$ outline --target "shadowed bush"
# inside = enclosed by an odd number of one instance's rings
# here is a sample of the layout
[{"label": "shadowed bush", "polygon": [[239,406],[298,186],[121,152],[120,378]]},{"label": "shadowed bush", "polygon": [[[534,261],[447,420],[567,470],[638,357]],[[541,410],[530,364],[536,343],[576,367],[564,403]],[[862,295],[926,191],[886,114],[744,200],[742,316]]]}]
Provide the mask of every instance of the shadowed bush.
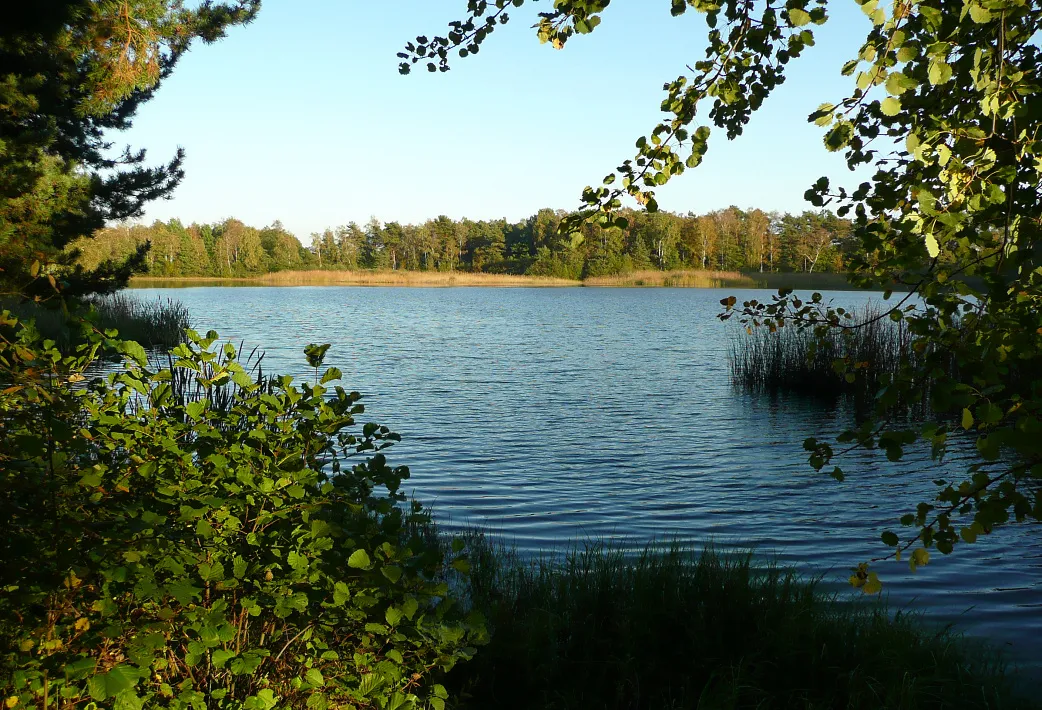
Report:
[{"label": "shadowed bush", "polygon": [[[463,618],[447,594],[444,567],[465,561],[445,558],[429,540],[427,516],[400,491],[409,469],[389,466],[383,451],[400,437],[375,423],[356,425],[360,395],[333,384],[342,374],[335,368],[321,369],[327,346],[309,345],[304,351],[315,378],[310,382],[249,372],[232,344],[219,345],[214,331],[203,337],[191,331],[172,352],[170,369],[153,368],[141,344],[97,337],[65,357],[1,311],[0,324],[18,335],[12,340],[0,331],[0,382],[7,386],[0,407],[0,588],[0,694],[5,708],[245,708],[249,710],[352,708],[445,708],[447,693],[438,680],[455,663],[470,657],[485,635],[478,617]],[[105,348],[122,354],[124,368],[88,382],[85,373]]]},{"label": "shadowed bush", "polygon": [[990,651],[973,648],[948,633],[930,633],[904,613],[891,619],[883,606],[843,604],[816,591],[816,584],[773,566],[754,570],[749,554],[721,554],[708,547],[700,553],[677,545],[630,555],[610,546],[588,545],[565,556],[528,562],[480,534],[470,535],[467,552],[472,568],[465,595],[487,618],[491,640],[470,663],[458,667],[450,677],[450,694],[462,696],[466,708],[582,709],[743,708],[1033,708],[1010,698],[1002,666]]}]

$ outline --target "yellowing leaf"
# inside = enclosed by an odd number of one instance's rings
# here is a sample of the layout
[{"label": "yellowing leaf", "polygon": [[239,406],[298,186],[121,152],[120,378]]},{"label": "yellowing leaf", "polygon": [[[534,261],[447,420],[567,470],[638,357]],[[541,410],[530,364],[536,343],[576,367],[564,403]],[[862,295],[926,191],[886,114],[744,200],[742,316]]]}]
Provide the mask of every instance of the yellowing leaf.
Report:
[{"label": "yellowing leaf", "polygon": [[962,418],[961,423],[964,430],[968,430],[973,426],[974,422],[974,418],[969,408],[964,408],[962,414]]},{"label": "yellowing leaf", "polygon": [[794,27],[803,26],[811,22],[811,17],[809,13],[801,9],[796,8],[788,10],[788,14],[790,25]]},{"label": "yellowing leaf", "polygon": [[919,548],[914,550],[910,557],[909,564],[911,570],[916,571],[917,567],[927,565],[930,557],[929,552],[924,548]]},{"label": "yellowing leaf", "polygon": [[882,584],[875,572],[870,572],[868,575],[868,579],[862,588],[863,593],[871,595],[879,593],[882,588]]},{"label": "yellowing leaf", "polygon": [[992,15],[990,11],[979,4],[974,2],[969,5],[969,14],[972,20],[976,23],[982,24],[991,21]]},{"label": "yellowing leaf", "polygon": [[896,116],[901,110],[901,103],[899,99],[895,97],[888,97],[881,102],[880,109],[883,114],[887,116]]},{"label": "yellowing leaf", "polygon": [[939,253],[939,245],[935,237],[931,234],[927,234],[925,240],[928,253],[931,258],[936,258]]}]

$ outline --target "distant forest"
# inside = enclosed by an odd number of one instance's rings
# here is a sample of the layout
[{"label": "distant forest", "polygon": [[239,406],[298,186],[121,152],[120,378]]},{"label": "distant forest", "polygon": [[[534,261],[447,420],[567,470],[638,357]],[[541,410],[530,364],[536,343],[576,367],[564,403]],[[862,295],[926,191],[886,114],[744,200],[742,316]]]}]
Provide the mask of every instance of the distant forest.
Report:
[{"label": "distant forest", "polygon": [[112,227],[73,244],[85,266],[93,267],[106,260],[122,260],[144,242],[151,242],[145,273],[154,276],[242,277],[284,270],[321,269],[384,269],[430,271],[462,271],[537,275],[576,279],[654,269],[706,268],[731,271],[822,272],[841,270],[851,248],[850,223],[828,212],[793,214],[728,208],[702,215],[688,214],[631,212],[627,230],[587,225],[582,233],[563,238],[556,231],[566,212],[544,209],[521,222],[456,220],[442,216],[419,225],[383,224],[374,219],[362,227],[354,222],[311,235],[308,247],[278,222],[259,229],[232,218],[216,224],[184,224],[179,220]]}]

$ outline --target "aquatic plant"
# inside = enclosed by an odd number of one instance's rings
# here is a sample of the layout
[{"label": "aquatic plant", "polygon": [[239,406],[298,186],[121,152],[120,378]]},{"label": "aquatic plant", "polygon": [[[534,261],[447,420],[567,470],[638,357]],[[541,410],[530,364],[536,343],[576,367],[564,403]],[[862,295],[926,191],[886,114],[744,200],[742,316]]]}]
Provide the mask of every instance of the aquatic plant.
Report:
[{"label": "aquatic plant", "polygon": [[0,301],[0,307],[6,310],[22,324],[39,334],[42,339],[52,340],[64,352],[71,353],[75,345],[84,342],[83,327],[87,326],[92,329],[104,330],[115,329],[120,337],[138,342],[150,349],[173,347],[184,340],[184,333],[192,325],[190,313],[183,304],[173,299],[159,298],[152,301],[138,299],[122,292],[104,296],[93,296],[81,301],[67,300],[64,305],[57,301],[38,302],[22,299],[8,298]]},{"label": "aquatic plant", "polygon": [[[872,405],[879,390],[891,381],[903,363],[922,361],[923,353],[912,347],[913,337],[904,321],[893,322],[876,305],[868,304],[855,314],[854,322],[867,324],[862,327],[830,330],[819,340],[811,329],[791,325],[770,329],[765,327],[732,332],[730,343],[730,368],[732,383],[749,392],[793,393],[827,399],[850,396],[860,408]],[[924,382],[916,393],[916,400],[906,399],[894,404],[921,410],[929,401],[931,382]]]},{"label": "aquatic plant", "polygon": [[997,653],[944,630],[929,629],[920,618],[901,612],[891,615],[882,603],[849,602],[821,593],[818,579],[801,579],[793,571],[757,561],[749,554],[675,544],[632,551],[598,542],[583,544],[567,554],[527,560],[486,534],[465,535],[470,574],[463,582],[464,598],[487,617],[491,640],[472,660],[453,671],[446,686],[470,708],[641,710],[693,708],[926,709],[1039,707],[1015,696]]}]

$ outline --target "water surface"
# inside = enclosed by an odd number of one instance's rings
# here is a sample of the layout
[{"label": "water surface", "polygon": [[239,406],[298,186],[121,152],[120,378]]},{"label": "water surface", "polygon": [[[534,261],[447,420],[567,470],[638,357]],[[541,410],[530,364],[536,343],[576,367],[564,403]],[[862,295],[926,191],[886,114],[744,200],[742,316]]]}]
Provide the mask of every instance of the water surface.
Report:
[{"label": "water surface", "polygon": [[[846,414],[807,401],[737,394],[728,381],[727,352],[735,328],[714,318],[725,295],[768,300],[771,291],[676,289],[553,289],[282,287],[135,289],[137,297],[173,296],[188,306],[198,330],[216,328],[225,337],[264,349],[266,371],[308,375],[301,349],[310,342],[332,342],[326,362],[344,371],[344,386],[364,393],[365,421],[379,421],[402,434],[403,441],[388,451],[391,464],[409,464],[413,474],[407,486],[448,529],[469,524],[488,525],[529,553],[572,544],[577,538],[617,536],[634,547],[663,537],[748,545],[812,574],[823,573],[829,586],[848,594],[844,581],[854,564],[886,553],[878,534],[889,527],[901,533],[897,519],[934,493],[932,481],[960,469],[930,461],[925,452],[915,452],[898,465],[868,451],[844,460],[848,479],[842,484],[807,467],[803,439],[842,429]],[[931,564],[913,575],[904,562],[879,564],[892,607],[923,609],[932,621],[992,639],[1030,672],[1042,674],[1042,543],[1038,524],[1006,527],[949,557],[935,552]],[[873,295],[843,291],[828,295],[842,305],[857,305]]]}]

